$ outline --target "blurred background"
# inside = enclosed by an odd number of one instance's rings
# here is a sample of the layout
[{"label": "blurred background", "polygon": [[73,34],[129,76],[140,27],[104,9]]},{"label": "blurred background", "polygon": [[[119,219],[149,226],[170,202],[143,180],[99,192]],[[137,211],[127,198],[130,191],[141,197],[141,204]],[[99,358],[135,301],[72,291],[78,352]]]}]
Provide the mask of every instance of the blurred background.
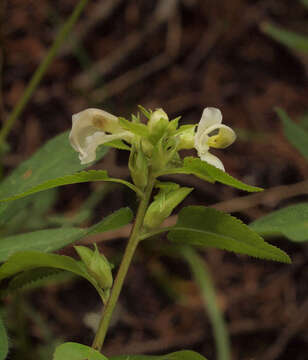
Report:
[{"label": "blurred background", "polygon": [[[138,104],[151,109],[162,107],[172,118],[182,115],[182,123],[198,123],[204,107],[213,106],[222,110],[224,123],[237,131],[238,139],[228,150],[216,152],[230,174],[243,181],[269,190],[262,194],[250,195],[222,185],[213,185],[188,177],[176,177],[180,183],[195,186],[196,190],[184,204],[210,205],[233,214],[248,223],[283,206],[307,200],[308,186],[302,182],[308,175],[307,161],[285,138],[281,122],[273,107],[280,106],[307,129],[308,57],[305,53],[276,41],[266,31],[269,22],[307,36],[308,10],[303,1],[275,0],[125,0],[102,0],[89,2],[9,133],[7,139],[8,150],[2,160],[2,173],[7,174],[49,139],[70,128],[72,114],[89,107],[98,107],[117,115],[126,116],[137,111]],[[209,249],[204,255],[215,284],[219,306],[224,314],[231,338],[233,359],[306,359],[308,351],[308,330],[307,247],[279,238],[272,241],[291,254],[293,265],[281,265]],[[215,348],[211,326],[196,287],[190,280],[189,270],[184,263],[164,256],[157,241],[141,248],[129,273],[106,345],[106,354],[129,353],[164,353],[183,348],[193,349],[215,360]],[[58,341],[70,340],[91,344],[99,303],[94,290],[80,279],[64,278],[27,292],[27,297],[18,294],[5,299],[7,310],[6,320],[14,346],[10,359],[51,359],[50,351]],[[73,0],[0,0],[0,118],[3,125],[23,93],[29,81],[53,42],[60,27],[70,15],[77,1]],[[48,205],[40,216],[54,226],[66,222],[88,225],[122,206],[136,207],[133,194],[121,187],[82,184],[69,186],[51,193]],[[115,177],[128,177],[127,153],[112,151],[94,167],[106,169]],[[117,264],[129,229],[112,234],[112,241],[104,242],[99,238],[100,249]],[[42,227],[29,213],[14,231],[19,232]],[[286,196],[287,188],[283,185],[292,185],[293,193]],[[59,253],[73,255],[74,251],[70,248]]]}]

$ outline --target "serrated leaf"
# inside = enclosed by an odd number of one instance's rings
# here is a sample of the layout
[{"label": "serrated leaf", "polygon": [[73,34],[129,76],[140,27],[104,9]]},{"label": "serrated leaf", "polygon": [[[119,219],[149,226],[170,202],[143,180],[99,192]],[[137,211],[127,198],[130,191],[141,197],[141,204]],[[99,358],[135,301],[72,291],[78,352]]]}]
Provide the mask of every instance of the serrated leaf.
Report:
[{"label": "serrated leaf", "polygon": [[258,187],[248,185],[234,178],[230,175],[225,172],[206,162],[198,158],[192,157],[185,157],[182,168],[177,168],[168,170],[161,173],[158,175],[175,174],[179,173],[186,174],[190,174],[194,175],[199,178],[207,181],[213,183],[216,181],[248,192],[256,192],[264,190]]},{"label": "serrated leaf", "polygon": [[12,255],[0,268],[0,281],[22,272],[37,268],[47,267],[64,270],[71,272],[88,280],[95,288],[103,300],[104,302],[106,299],[104,293],[99,286],[97,282],[93,277],[89,275],[83,263],[78,261],[70,257],[62,255],[52,254],[43,253],[38,251],[23,251]]},{"label": "serrated leaf", "polygon": [[230,175],[214,166],[198,158],[190,157],[184,158],[184,167],[191,169],[192,173],[196,176],[202,178],[203,174],[208,174],[213,180],[248,192],[255,192],[262,191],[262,188],[248,185],[236,179]]},{"label": "serrated leaf", "polygon": [[[0,183],[0,198],[7,197],[11,195],[15,195],[16,191],[19,193],[25,192],[34,187],[44,182],[68,175],[84,169],[90,165],[81,165],[76,152],[71,146],[68,140],[68,131],[57,136],[49,141],[44,145],[32,156],[21,164],[7,177]],[[12,215],[25,205],[25,201],[19,204],[19,201],[9,204],[0,204],[0,225],[5,225],[10,219]],[[104,147],[100,147],[97,152],[96,160],[100,159],[107,153],[108,148]]]},{"label": "serrated leaf", "polygon": [[6,330],[3,322],[1,316],[0,319],[0,360],[4,360],[6,357],[8,353],[9,347],[8,342],[8,338]]},{"label": "serrated leaf", "polygon": [[34,187],[30,188],[23,192],[18,192],[16,195],[16,188],[12,194],[5,194],[5,197],[0,198],[0,201],[9,201],[21,198],[34,193],[53,188],[65,185],[67,185],[87,182],[100,181],[104,181],[115,182],[123,184],[127,186],[135,192],[140,194],[140,190],[136,186],[131,183],[121,179],[110,178],[105,170],[91,170],[87,171],[83,171],[72,175],[67,175],[63,177],[56,178],[42,183]]},{"label": "serrated leaf", "polygon": [[283,124],[284,132],[285,135],[289,142],[307,159],[308,159],[308,132],[303,128],[292,121],[284,110],[280,108],[276,108],[276,111]]},{"label": "serrated leaf", "polygon": [[114,356],[108,359],[111,360],[207,360],[207,359],[198,353],[193,351],[187,350],[181,350],[183,351],[179,351],[164,355],[126,355]]},{"label": "serrated leaf", "polygon": [[15,276],[10,281],[7,288],[3,293],[4,294],[10,293],[10,292],[23,289],[31,289],[40,285],[46,283],[47,279],[51,280],[52,279],[63,278],[65,273],[67,277],[68,273],[62,270],[51,268],[38,268],[26,271]]},{"label": "serrated leaf", "polygon": [[261,25],[261,30],[275,40],[280,43],[294,50],[306,53],[308,50],[308,37],[289,30],[287,30],[279,26],[275,25],[271,23],[265,23]]},{"label": "serrated leaf", "polygon": [[177,223],[168,234],[168,239],[174,242],[202,247],[212,247],[237,253],[249,255],[254,257],[283,262],[290,263],[291,261],[289,257],[285,252],[274,246],[266,242],[256,233],[238,219],[228,214],[223,213],[211,208],[199,206],[189,206],[180,211]]},{"label": "serrated leaf", "polygon": [[6,260],[9,256],[18,251],[33,250],[48,252],[54,251],[59,249],[88,235],[107,231],[119,228],[131,222],[133,216],[132,211],[128,208],[122,208],[108,216],[98,223],[88,228],[77,228],[69,227],[54,229],[42,230],[21,234],[15,235],[0,239],[0,262]]},{"label": "serrated leaf", "polygon": [[106,357],[96,350],[88,346],[82,344],[70,342],[69,342],[62,344],[57,347],[53,356],[53,360],[108,360]]},{"label": "serrated leaf", "polygon": [[257,220],[250,224],[250,228],[259,233],[263,236],[286,236],[289,240],[297,242],[304,242],[308,240],[308,203],[301,204],[293,205],[273,212]]},{"label": "serrated leaf", "polygon": [[149,136],[149,132],[147,127],[145,124],[139,123],[131,122],[124,118],[119,117],[119,121],[121,126],[125,129],[132,132],[134,134],[143,137],[147,137]]}]

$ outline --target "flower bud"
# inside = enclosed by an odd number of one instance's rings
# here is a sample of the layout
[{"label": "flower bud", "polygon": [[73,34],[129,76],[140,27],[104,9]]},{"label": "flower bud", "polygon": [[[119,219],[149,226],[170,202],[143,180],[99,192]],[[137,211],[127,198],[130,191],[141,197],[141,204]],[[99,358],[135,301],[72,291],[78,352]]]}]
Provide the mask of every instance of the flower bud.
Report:
[{"label": "flower bud", "polygon": [[150,116],[150,118],[148,122],[148,126],[150,134],[151,140],[155,143],[162,137],[164,133],[167,129],[169,124],[169,119],[167,115],[163,109],[156,109]]},{"label": "flower bud", "polygon": [[186,149],[190,149],[194,148],[195,136],[195,126],[190,126],[192,125],[185,126],[185,125],[181,128],[187,127],[180,132],[178,136],[180,140],[178,146],[178,150]]},{"label": "flower bud", "polygon": [[155,196],[154,200],[150,205],[145,215],[144,222],[144,226],[149,229],[158,228],[164,220],[169,217],[176,206],[182,202],[185,198],[193,189],[187,187],[183,187],[176,189],[169,186],[165,188],[162,185],[159,193]]},{"label": "flower bud", "polygon": [[80,257],[86,268],[89,274],[95,279],[102,289],[108,290],[112,287],[113,279],[110,264],[104,255],[99,253],[97,246],[94,243],[94,251],[84,246],[76,246],[74,247],[76,251]]},{"label": "flower bud", "polygon": [[146,187],[148,179],[148,162],[146,156],[143,151],[141,144],[135,145],[137,144],[133,144],[130,155],[129,162],[129,167],[131,176],[135,185],[141,189],[143,190]]}]

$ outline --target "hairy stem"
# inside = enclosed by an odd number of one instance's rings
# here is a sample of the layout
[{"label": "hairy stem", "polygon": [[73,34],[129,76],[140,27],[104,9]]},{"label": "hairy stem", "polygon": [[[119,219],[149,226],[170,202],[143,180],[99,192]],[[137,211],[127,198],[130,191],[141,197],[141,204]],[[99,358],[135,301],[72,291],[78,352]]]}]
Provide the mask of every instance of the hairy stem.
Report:
[{"label": "hairy stem", "polygon": [[100,351],[103,345],[109,325],[113,311],[118,300],[126,275],[136,249],[138,244],[140,240],[140,231],[142,227],[144,218],[149,202],[153,188],[155,180],[156,179],[150,176],[148,184],[144,195],[141,199],[136,216],[133,228],[124,253],[121,264],[116,277],[114,283],[109,299],[103,310],[102,316],[97,333],[93,342],[92,347]]}]

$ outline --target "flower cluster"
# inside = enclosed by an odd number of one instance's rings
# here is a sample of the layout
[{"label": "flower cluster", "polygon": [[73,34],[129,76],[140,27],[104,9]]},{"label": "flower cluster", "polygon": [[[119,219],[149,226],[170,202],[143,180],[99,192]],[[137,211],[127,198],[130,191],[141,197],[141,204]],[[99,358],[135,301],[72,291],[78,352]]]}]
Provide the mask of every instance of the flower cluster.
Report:
[{"label": "flower cluster", "polygon": [[[219,109],[210,107],[204,109],[200,122],[194,125],[185,125],[178,127],[178,118],[170,121],[167,115],[162,109],[158,109],[153,112],[143,111],[148,119],[147,125],[141,124],[139,118],[134,116],[131,123],[127,120],[113,115],[105,111],[97,109],[87,109],[74,115],[72,129],[70,133],[70,142],[74,149],[79,152],[79,157],[82,164],[90,163],[95,160],[97,147],[108,142],[111,146],[113,141],[120,140],[130,145],[132,149],[139,149],[136,151],[143,152],[147,158],[153,157],[153,163],[155,160],[155,151],[159,162],[162,158],[171,159],[165,154],[172,149],[172,157],[181,149],[190,149],[195,148],[201,160],[205,161],[224,171],[223,163],[217,157],[210,153],[210,148],[225,148],[233,143],[236,138],[234,131],[229,127],[222,124],[222,115]],[[138,158],[139,165],[142,161]]]}]

